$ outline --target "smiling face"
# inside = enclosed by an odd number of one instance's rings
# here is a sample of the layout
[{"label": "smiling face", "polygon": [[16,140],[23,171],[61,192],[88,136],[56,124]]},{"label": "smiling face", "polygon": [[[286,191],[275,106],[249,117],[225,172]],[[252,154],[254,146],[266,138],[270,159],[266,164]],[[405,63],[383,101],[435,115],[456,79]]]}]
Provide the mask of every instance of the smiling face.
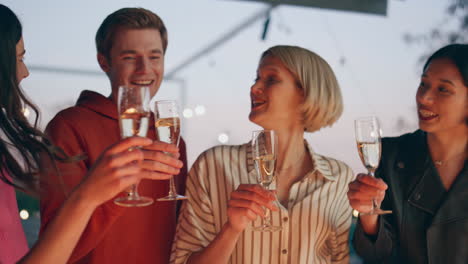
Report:
[{"label": "smiling face", "polygon": [[284,65],[280,60],[272,56],[267,56],[261,59],[257,72],[257,77],[254,84],[251,88],[251,111],[249,115],[250,121],[261,126],[265,129],[277,129],[280,127],[301,127],[303,130],[301,104],[303,101],[303,94],[301,89],[297,86],[296,81],[293,75]]},{"label": "smiling face", "polygon": [[163,78],[164,70],[164,57],[163,46],[160,32],[155,29],[120,29],[115,32],[112,48],[108,59],[102,54],[98,53],[98,60],[101,67],[108,76],[112,86],[112,99],[117,97],[118,87],[122,85],[139,86],[146,86],[150,87],[151,98],[155,95],[159,88]]},{"label": "smiling face", "polygon": [[429,63],[421,78],[421,82],[416,95],[416,100],[418,109],[419,125],[420,129],[430,133],[434,133],[446,131],[450,132],[461,131],[466,131],[467,127],[466,121],[468,117],[468,89],[465,85],[461,74],[457,67],[451,60],[444,58],[438,58]]}]

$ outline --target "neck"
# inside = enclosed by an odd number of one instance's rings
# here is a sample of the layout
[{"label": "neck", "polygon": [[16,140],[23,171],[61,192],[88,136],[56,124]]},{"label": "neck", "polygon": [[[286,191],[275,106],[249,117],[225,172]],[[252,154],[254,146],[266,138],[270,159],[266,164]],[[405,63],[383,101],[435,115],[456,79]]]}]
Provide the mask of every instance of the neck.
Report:
[{"label": "neck", "polygon": [[455,157],[462,156],[466,159],[467,155],[468,137],[467,129],[461,131],[450,131],[450,133],[427,133],[427,141],[430,153],[434,161],[446,161],[451,159]]},{"label": "neck", "polygon": [[306,153],[306,149],[304,145],[304,134],[303,130],[293,129],[284,129],[280,130],[277,130],[278,137],[278,141],[277,170],[283,170],[301,164],[305,157]]}]

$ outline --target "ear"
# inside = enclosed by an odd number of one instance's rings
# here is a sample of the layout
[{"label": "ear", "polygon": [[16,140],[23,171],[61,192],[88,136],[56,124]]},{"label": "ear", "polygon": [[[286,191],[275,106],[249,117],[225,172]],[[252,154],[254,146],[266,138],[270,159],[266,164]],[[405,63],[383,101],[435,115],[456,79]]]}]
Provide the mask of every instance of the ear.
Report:
[{"label": "ear", "polygon": [[103,54],[99,53],[97,55],[97,59],[100,66],[102,70],[106,73],[108,73],[110,69],[110,67],[109,63],[107,59]]}]

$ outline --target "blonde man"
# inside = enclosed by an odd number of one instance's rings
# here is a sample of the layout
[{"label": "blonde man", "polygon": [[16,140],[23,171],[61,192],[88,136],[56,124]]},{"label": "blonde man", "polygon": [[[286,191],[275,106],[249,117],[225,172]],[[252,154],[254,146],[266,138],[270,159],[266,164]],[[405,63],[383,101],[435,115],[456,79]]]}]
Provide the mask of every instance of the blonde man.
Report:
[{"label": "blonde man", "polygon": [[[351,222],[351,209],[346,197],[347,185],[353,178],[352,170],[344,163],[315,153],[304,139],[304,132],[314,132],[325,126],[332,125],[341,115],[343,107],[340,89],[332,69],[320,56],[306,49],[290,46],[275,46],[264,52],[259,63],[256,80],[251,89],[251,111],[248,119],[265,129],[277,131],[279,141],[276,170],[278,204],[274,205],[275,196],[257,185],[251,150],[248,144],[236,146],[218,146],[203,152],[194,164],[189,174],[187,184],[188,201],[184,204],[177,229],[170,263],[229,263],[233,264],[282,263],[349,263],[348,235]],[[253,231],[251,226],[259,226],[264,215],[263,207],[272,209],[272,225],[281,226],[282,230],[278,232],[264,233]]]}]

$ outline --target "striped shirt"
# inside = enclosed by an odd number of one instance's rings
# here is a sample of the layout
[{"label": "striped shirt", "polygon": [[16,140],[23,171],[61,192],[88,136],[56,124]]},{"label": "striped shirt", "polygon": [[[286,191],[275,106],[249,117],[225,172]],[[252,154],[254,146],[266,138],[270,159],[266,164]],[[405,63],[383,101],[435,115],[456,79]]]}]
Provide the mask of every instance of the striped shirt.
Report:
[{"label": "striped shirt", "polygon": [[[288,207],[286,208],[280,204],[280,210],[272,212],[272,224],[281,226],[283,230],[271,233],[254,231],[247,226],[238,240],[228,263],[233,264],[263,264],[349,263],[348,238],[352,211],[346,195],[348,183],[354,178],[351,169],[342,162],[314,153],[309,145],[307,144],[316,168],[290,187]],[[171,263],[184,264],[193,252],[197,252],[208,246],[228,220],[227,211],[230,194],[241,184],[257,184],[251,149],[248,144],[236,146],[217,146],[202,153],[192,167],[188,177],[186,191],[189,198],[183,205],[172,250]],[[251,225],[260,226],[262,220],[258,218]]]}]

